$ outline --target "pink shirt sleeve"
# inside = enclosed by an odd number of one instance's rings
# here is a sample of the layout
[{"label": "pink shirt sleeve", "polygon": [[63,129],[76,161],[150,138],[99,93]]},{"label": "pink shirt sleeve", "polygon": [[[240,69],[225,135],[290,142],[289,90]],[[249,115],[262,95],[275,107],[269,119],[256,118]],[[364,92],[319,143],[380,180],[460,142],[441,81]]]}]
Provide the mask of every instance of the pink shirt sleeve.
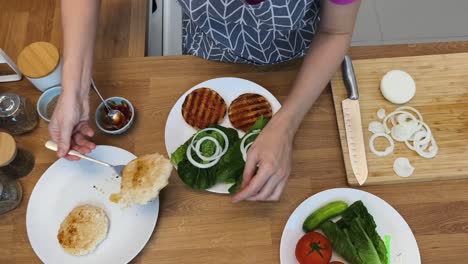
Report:
[{"label": "pink shirt sleeve", "polygon": [[335,4],[340,5],[347,5],[355,2],[358,0],[328,0]]}]

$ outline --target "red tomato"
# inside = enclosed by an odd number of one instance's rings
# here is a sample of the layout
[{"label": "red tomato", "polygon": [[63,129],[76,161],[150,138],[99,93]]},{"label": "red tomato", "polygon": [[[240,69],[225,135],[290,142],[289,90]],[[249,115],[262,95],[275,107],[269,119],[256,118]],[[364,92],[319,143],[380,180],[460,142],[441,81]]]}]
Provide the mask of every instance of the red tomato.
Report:
[{"label": "red tomato", "polygon": [[343,262],[337,261],[333,261],[328,264],[345,264]]},{"label": "red tomato", "polygon": [[332,253],[332,249],[331,245],[329,241],[326,237],[319,233],[315,232],[309,232],[304,235],[297,243],[295,252],[296,258],[300,264],[328,264],[331,258]]}]

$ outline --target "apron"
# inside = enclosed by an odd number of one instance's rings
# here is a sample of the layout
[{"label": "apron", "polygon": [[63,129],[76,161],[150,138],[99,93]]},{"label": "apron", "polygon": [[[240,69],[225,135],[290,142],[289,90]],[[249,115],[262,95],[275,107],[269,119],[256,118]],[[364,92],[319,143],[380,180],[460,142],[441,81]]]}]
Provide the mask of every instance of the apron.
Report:
[{"label": "apron", "polygon": [[241,0],[179,0],[183,10],[183,52],[204,58],[209,60],[238,63],[245,63],[261,65],[278,63],[304,56],[314,36],[319,23],[319,13],[320,9],[319,0],[268,0],[256,5],[250,5]]}]

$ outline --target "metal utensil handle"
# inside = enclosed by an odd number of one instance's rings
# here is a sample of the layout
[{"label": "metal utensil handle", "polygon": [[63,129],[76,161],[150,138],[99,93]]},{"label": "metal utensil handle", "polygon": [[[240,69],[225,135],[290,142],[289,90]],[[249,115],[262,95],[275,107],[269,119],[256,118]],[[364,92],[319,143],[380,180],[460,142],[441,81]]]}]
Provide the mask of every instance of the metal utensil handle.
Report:
[{"label": "metal utensil handle", "polygon": [[111,111],[111,109],[100,93],[97,88],[93,79],[91,79],[91,85],[93,89],[97,94],[109,112]]},{"label": "metal utensil handle", "polygon": [[[111,167],[113,166],[109,164],[92,158],[82,154],[74,150],[70,150],[67,154],[69,155],[76,156],[83,159],[102,165],[109,167]],[[45,147],[51,150],[56,151],[58,150],[58,147],[56,143],[50,140],[45,143]]]},{"label": "metal utensil handle", "polygon": [[355,75],[354,69],[351,58],[347,55],[346,55],[342,64],[342,71],[343,77],[347,91],[348,91],[348,98],[352,100],[357,100],[359,99],[359,95],[357,83]]}]

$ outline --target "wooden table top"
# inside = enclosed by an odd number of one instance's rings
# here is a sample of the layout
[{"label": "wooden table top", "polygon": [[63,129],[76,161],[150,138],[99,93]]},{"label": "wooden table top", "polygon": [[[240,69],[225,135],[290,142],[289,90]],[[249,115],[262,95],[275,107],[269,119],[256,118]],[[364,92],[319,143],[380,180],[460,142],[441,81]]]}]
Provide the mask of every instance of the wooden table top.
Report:
[{"label": "wooden table top", "polygon": [[[16,62],[19,54],[21,50],[32,42],[41,41],[45,41],[50,42],[60,49],[62,40],[60,0],[0,0],[0,47]],[[101,0],[100,24],[97,33],[95,56],[98,59],[122,57],[141,57],[145,56],[146,39],[148,8],[148,0]]]},{"label": "wooden table top", "polygon": [[[134,259],[132,263],[279,263],[279,246],[283,228],[290,214],[303,200],[316,193],[330,188],[347,187],[343,162],[331,92],[327,88],[305,119],[295,139],[293,171],[281,200],[277,203],[244,202],[239,204],[232,204],[229,196],[224,196],[191,190],[182,183],[174,172],[170,184],[161,194],[160,214],[157,226],[150,240],[142,252]],[[210,62],[189,56],[157,58],[131,58],[106,60],[96,63],[95,79],[105,97],[124,96],[136,106],[137,117],[133,128],[122,136],[105,135],[98,132],[95,138],[96,143],[113,145],[129,150],[137,155],[154,152],[165,153],[164,138],[164,128],[167,115],[179,96],[195,84],[214,77],[233,76],[252,80],[267,88],[281,101],[287,96],[300,63],[296,61],[280,65],[261,67]],[[415,234],[420,248],[423,263],[458,263],[468,256],[468,180],[457,180],[421,183],[365,187],[361,189],[379,196],[396,208],[405,218]],[[24,191],[24,198],[19,208],[0,217],[0,263],[40,263],[29,244],[25,223],[26,209],[30,195],[36,182],[43,173],[56,159],[54,154],[42,146],[48,138],[46,123],[41,120],[39,127],[30,134],[16,137],[19,145],[32,151],[36,158],[36,165],[32,173],[21,180]],[[351,52],[354,58],[468,51],[468,43],[448,43],[444,44],[408,45],[368,48],[353,48]],[[18,82],[0,84],[0,92],[7,91],[19,93],[36,102],[40,94],[26,80]],[[92,94],[92,110],[97,106],[97,98]]]}]

